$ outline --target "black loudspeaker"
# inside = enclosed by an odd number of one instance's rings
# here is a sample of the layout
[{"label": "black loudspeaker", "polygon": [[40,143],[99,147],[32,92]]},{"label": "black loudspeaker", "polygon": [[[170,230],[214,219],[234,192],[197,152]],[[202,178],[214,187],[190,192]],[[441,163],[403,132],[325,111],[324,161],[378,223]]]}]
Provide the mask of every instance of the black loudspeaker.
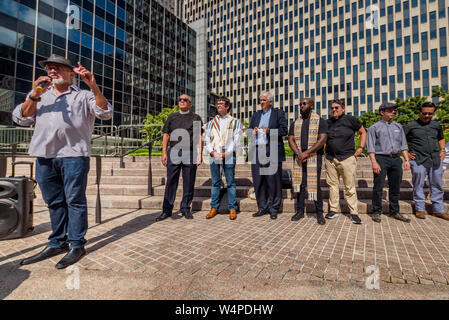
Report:
[{"label": "black loudspeaker", "polygon": [[282,169],[281,182],[281,188],[284,189],[291,189],[292,187],[292,173],[290,169]]},{"label": "black loudspeaker", "polygon": [[0,178],[0,240],[19,238],[25,236],[29,231],[33,230],[33,211],[34,189],[35,183],[33,179],[26,177],[11,177],[7,178]]}]

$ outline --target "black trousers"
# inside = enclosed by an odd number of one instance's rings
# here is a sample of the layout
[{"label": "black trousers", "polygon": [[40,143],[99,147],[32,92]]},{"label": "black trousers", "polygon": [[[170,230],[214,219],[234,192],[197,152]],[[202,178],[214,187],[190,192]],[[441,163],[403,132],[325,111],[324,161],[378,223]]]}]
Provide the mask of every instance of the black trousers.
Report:
[{"label": "black trousers", "polygon": [[259,211],[268,212],[271,214],[279,213],[278,212],[282,202],[282,191],[281,184],[282,166],[282,162],[275,164],[271,164],[278,167],[273,175],[265,175],[263,171],[269,166],[258,163],[251,165],[252,171],[252,176],[256,199]]},{"label": "black trousers", "polygon": [[374,174],[374,181],[372,205],[373,205],[373,214],[382,214],[382,191],[385,184],[385,179],[388,175],[389,195],[389,213],[392,214],[399,213],[400,186],[402,179],[402,159],[399,157],[392,158],[388,156],[380,155],[376,155],[376,160],[381,168],[380,174]]},{"label": "black trousers", "polygon": [[[168,154],[167,171],[167,178],[162,211],[165,213],[172,214],[174,203],[176,197],[180,174],[182,170],[183,184],[183,195],[181,203],[181,213],[190,212],[190,209],[194,194],[194,189],[197,167],[197,165],[193,163],[193,159],[191,155],[188,161],[181,162],[178,164],[173,163],[171,159],[171,149],[169,149],[167,153]],[[182,157],[182,150],[178,150],[178,156]]]},{"label": "black trousers", "polygon": [[[296,212],[304,214],[305,204],[305,200],[307,196],[307,190],[306,192],[307,184],[307,163],[303,163],[302,168],[302,180],[299,193],[296,193]],[[318,183],[317,194],[317,200],[314,200],[315,207],[317,215],[323,215],[323,202],[321,186],[320,180],[321,176],[322,164],[322,155],[317,155],[317,179]]]}]

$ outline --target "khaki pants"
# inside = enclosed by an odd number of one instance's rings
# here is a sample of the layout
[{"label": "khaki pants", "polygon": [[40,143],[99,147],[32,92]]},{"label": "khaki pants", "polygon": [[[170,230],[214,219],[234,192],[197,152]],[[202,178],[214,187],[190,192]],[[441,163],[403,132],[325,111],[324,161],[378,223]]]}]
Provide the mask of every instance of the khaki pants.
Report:
[{"label": "khaki pants", "polygon": [[344,195],[348,205],[351,214],[358,214],[356,186],[356,156],[350,156],[350,157],[340,162],[336,157],[331,161],[325,158],[326,177],[329,188],[329,211],[339,212],[339,178],[342,177],[344,185]]}]

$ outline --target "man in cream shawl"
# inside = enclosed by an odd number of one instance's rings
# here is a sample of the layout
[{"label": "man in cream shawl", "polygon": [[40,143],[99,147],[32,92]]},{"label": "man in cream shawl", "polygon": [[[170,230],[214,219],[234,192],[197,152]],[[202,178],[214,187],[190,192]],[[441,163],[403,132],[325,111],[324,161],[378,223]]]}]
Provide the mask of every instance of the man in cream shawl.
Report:
[{"label": "man in cream shawl", "polygon": [[229,208],[229,216],[231,220],[235,220],[237,216],[236,186],[234,177],[235,173],[236,157],[236,152],[239,145],[243,127],[239,120],[232,117],[229,113],[231,106],[230,100],[226,97],[222,96],[217,100],[217,105],[218,115],[208,122],[206,126],[205,139],[206,149],[210,156],[210,167],[212,180],[211,197],[211,209],[206,218],[208,219],[212,218],[218,213],[221,182],[222,168],[223,168],[226,179]]}]

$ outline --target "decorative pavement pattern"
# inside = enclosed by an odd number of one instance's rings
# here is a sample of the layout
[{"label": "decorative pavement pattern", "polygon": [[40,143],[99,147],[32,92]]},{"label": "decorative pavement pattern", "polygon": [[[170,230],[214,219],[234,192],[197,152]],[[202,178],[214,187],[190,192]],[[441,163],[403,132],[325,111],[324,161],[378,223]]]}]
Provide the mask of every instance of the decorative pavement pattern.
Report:
[{"label": "decorative pavement pattern", "polygon": [[[317,280],[341,283],[350,281],[364,283],[372,266],[377,266],[380,273],[380,283],[438,285],[449,286],[449,222],[430,216],[423,220],[407,215],[412,221],[407,224],[382,215],[381,224],[374,223],[368,215],[361,213],[362,225],[355,225],[344,214],[333,220],[327,220],[324,226],[318,225],[314,216],[307,216],[298,222],[290,222],[290,214],[279,214],[278,219],[273,221],[266,215],[255,219],[249,212],[240,212],[236,221],[230,221],[227,215],[219,215],[209,220],[204,219],[207,212],[195,212],[193,220],[186,220],[177,213],[172,217],[160,222],[154,220],[161,212],[153,210],[140,210],[108,209],[103,211],[103,224],[94,224],[94,209],[90,209],[87,251],[87,255],[76,265],[83,270],[93,270],[168,275],[181,277],[187,275],[226,278],[288,280]],[[34,218],[35,230],[28,236],[21,239],[0,241],[0,266],[8,264],[18,268],[18,261],[42,250],[50,233],[49,213],[45,207],[36,207]],[[51,259],[27,266],[28,270],[53,269],[62,256],[58,256]]]}]

